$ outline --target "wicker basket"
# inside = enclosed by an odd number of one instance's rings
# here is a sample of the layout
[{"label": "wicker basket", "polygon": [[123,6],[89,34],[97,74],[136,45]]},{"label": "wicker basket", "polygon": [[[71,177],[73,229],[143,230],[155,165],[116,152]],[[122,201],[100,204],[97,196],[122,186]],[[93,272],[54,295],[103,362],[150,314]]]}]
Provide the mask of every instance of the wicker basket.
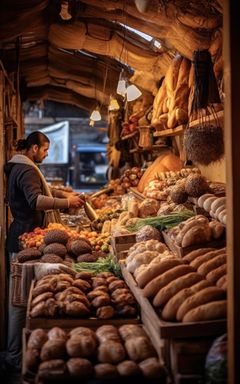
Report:
[{"label": "wicker basket", "polygon": [[28,296],[31,284],[31,282],[34,278],[34,266],[33,264],[21,263],[13,262],[12,264],[11,262],[12,282],[12,287],[11,302],[13,306],[26,307],[27,307]]}]

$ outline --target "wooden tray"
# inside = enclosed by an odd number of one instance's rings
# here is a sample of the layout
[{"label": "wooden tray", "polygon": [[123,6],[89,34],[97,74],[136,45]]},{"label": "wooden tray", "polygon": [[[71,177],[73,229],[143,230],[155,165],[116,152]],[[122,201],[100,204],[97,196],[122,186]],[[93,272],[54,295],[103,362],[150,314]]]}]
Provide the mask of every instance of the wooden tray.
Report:
[{"label": "wooden tray", "polygon": [[225,236],[224,236],[219,239],[208,242],[197,244],[191,246],[185,247],[184,248],[177,245],[170,237],[166,232],[162,231],[163,237],[165,242],[171,251],[179,257],[182,257],[192,251],[196,249],[203,248],[221,248],[225,246],[226,244],[226,240]]},{"label": "wooden tray", "polygon": [[160,345],[162,345],[161,339],[191,338],[196,337],[207,336],[220,335],[226,332],[226,319],[199,322],[191,323],[169,322],[164,321],[160,318],[151,304],[147,298],[143,296],[143,292],[138,286],[132,275],[128,272],[123,262],[121,266],[123,276],[127,284],[134,295],[139,304],[141,308],[141,319],[146,328],[152,336],[151,339],[155,347],[154,339],[158,339]]},{"label": "wooden tray", "polygon": [[115,256],[117,260],[120,258],[120,254],[121,252],[129,250],[130,247],[136,243],[136,233],[128,233],[130,234],[126,234],[117,236],[112,236],[111,239],[111,245],[113,249]]},{"label": "wooden tray", "polygon": [[61,317],[48,318],[43,317],[33,318],[30,316],[30,312],[32,299],[32,293],[34,285],[34,281],[32,281],[28,301],[26,317],[26,329],[32,330],[38,328],[44,328],[48,329],[57,326],[61,327],[65,329],[71,329],[75,327],[82,326],[90,327],[94,329],[102,325],[109,324],[113,325],[118,326],[131,323],[134,324],[140,324],[140,317],[138,316],[134,318],[117,318],[117,317],[109,319],[100,319],[96,317],[80,318],[67,316]]}]

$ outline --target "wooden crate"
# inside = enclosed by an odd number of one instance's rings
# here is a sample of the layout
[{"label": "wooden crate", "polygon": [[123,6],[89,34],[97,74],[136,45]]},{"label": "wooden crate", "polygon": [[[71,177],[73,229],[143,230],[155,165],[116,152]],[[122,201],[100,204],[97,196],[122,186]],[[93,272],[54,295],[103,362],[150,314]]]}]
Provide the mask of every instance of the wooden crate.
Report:
[{"label": "wooden crate", "polygon": [[163,235],[164,241],[171,251],[179,257],[182,257],[192,251],[196,249],[203,248],[221,248],[225,246],[226,244],[226,240],[225,235],[223,236],[219,239],[208,242],[197,244],[191,246],[185,247],[184,248],[177,245],[170,237],[167,233],[163,231],[162,233]]},{"label": "wooden crate", "polygon": [[45,318],[43,317],[33,318],[30,316],[32,297],[32,292],[34,287],[35,281],[32,281],[28,300],[26,318],[26,329],[32,330],[38,328],[43,328],[48,329],[53,327],[58,326],[65,329],[71,329],[75,327],[82,326],[90,327],[94,329],[102,325],[109,324],[113,325],[118,326],[131,323],[136,324],[140,324],[140,317],[138,316],[135,318],[117,318],[117,317],[109,319],[100,319],[96,317],[83,318],[71,317],[67,315],[63,317]]},{"label": "wooden crate", "polygon": [[191,323],[169,322],[164,321],[160,318],[148,299],[143,296],[143,291],[138,286],[132,275],[128,272],[124,264],[125,263],[121,263],[122,273],[125,280],[141,307],[141,320],[145,327],[157,352],[165,363],[172,375],[174,384],[193,384],[202,383],[204,371],[204,363],[206,355],[214,339],[218,336],[226,332],[226,319]]},{"label": "wooden crate", "polygon": [[112,236],[111,239],[111,245],[113,249],[115,255],[118,260],[120,258],[120,254],[124,251],[126,251],[130,249],[130,247],[136,243],[136,234],[134,233],[129,233],[131,234],[127,234],[116,236]]}]

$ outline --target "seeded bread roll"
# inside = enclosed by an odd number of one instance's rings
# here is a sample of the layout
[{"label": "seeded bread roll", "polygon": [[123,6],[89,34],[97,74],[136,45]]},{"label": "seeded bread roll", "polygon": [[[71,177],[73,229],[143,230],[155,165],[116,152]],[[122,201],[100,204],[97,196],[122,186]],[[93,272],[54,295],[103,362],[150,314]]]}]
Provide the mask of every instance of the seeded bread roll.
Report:
[{"label": "seeded bread roll", "polygon": [[156,277],[160,275],[170,269],[176,266],[181,265],[183,264],[181,260],[174,257],[172,258],[161,259],[163,260],[159,262],[159,264],[149,266],[136,277],[136,280],[140,288],[141,288],[145,287],[148,283]]},{"label": "seeded bread roll", "polygon": [[205,321],[223,318],[227,318],[227,301],[225,300],[218,300],[220,301],[215,301],[205,304],[199,306],[187,312],[183,319],[183,322],[192,322]]},{"label": "seeded bread roll", "polygon": [[210,260],[202,264],[201,265],[198,269],[198,273],[202,275],[202,276],[206,276],[209,272],[226,263],[226,254],[221,254]]},{"label": "seeded bread roll", "polygon": [[157,307],[164,305],[169,300],[178,292],[183,288],[187,288],[198,282],[202,279],[201,275],[195,272],[192,272],[185,275],[181,276],[176,279],[172,281],[167,285],[161,289],[159,291],[155,297],[154,296],[153,305]]},{"label": "seeded bread roll", "polygon": [[222,265],[211,271],[206,275],[206,279],[210,281],[214,284],[216,284],[216,283],[222,276],[226,275],[227,271],[227,265],[226,263]]},{"label": "seeded bread roll", "polygon": [[92,377],[94,372],[94,369],[92,364],[89,360],[82,358],[71,358],[66,362],[69,373],[71,377],[82,378],[86,379]]},{"label": "seeded bread roll", "polygon": [[67,342],[66,345],[66,349],[69,356],[74,357],[89,357],[94,355],[96,351],[97,347],[97,345],[96,338],[89,335],[77,334],[73,334]]},{"label": "seeded bread roll", "polygon": [[160,275],[155,278],[147,284],[144,288],[143,292],[145,297],[152,297],[156,295],[161,288],[162,288],[177,278],[191,272],[194,272],[194,270],[191,266],[187,265],[181,265],[174,267]]},{"label": "seeded bread roll", "polygon": [[164,310],[160,313],[163,319],[168,321],[172,321],[176,320],[176,315],[179,308],[184,301],[189,297],[195,293],[207,287],[211,286],[211,282],[206,280],[202,280],[197,283],[193,285],[189,288],[185,288],[176,293],[166,304],[163,309]]},{"label": "seeded bread roll", "polygon": [[199,292],[197,292],[188,298],[182,303],[177,312],[177,319],[178,321],[182,321],[186,313],[195,308],[203,304],[205,304],[213,301],[220,300],[224,299],[226,295],[224,291],[220,288],[216,287],[212,286],[214,287],[208,287],[204,289],[203,289]]}]

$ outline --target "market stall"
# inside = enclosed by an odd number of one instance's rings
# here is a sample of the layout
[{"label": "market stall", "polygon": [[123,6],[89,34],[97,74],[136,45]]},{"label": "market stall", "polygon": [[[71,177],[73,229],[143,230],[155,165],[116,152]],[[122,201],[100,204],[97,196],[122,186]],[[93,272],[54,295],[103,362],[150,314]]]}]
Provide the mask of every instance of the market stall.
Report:
[{"label": "market stall", "polygon": [[[222,8],[216,1],[205,18],[197,5],[198,16],[191,18],[179,4],[165,4],[167,12],[154,14],[155,2],[143,10],[127,1],[122,11],[135,26],[137,17],[144,21],[143,29],[158,37],[166,34],[156,28],[160,20],[168,31],[169,42],[161,53],[143,51],[144,44],[133,47],[133,35],[123,43],[122,53],[128,47],[127,63],[136,69],[132,79],[141,89],[142,95],[134,101],[116,96],[117,103],[108,104],[106,94],[112,92],[104,80],[101,86],[95,78],[94,92],[109,120],[109,142],[107,148],[111,179],[104,189],[85,197],[84,209],[74,212],[62,212],[63,224],[52,224],[45,228],[37,228],[20,236],[22,248],[13,266],[15,270],[13,303],[27,309],[26,325],[23,335],[23,377],[26,382],[44,382],[49,380],[85,378],[108,379],[137,377],[141,380],[181,383],[196,383],[212,373],[206,370],[206,358],[215,339],[228,331],[233,345],[237,333],[238,313],[233,305],[238,291],[237,274],[239,270],[236,256],[239,246],[237,239],[238,219],[237,186],[235,180],[236,151],[233,143],[231,113],[229,83],[223,87],[222,40]],[[67,76],[53,66],[54,59],[63,64],[66,50],[75,50],[80,37],[82,47],[90,46],[90,51],[115,56],[120,49],[119,37],[126,38],[126,31],[110,34],[108,54],[95,36],[109,33],[109,24],[96,24],[91,31],[91,21],[83,38],[83,28],[78,20],[72,24],[52,25],[49,33],[50,51],[49,73],[54,77],[51,87],[61,88],[54,83]],[[13,139],[22,135],[19,108],[17,122],[3,116],[4,124],[9,124],[8,135],[2,142],[3,157],[9,158]],[[67,82],[68,92],[64,100],[74,99],[75,104],[87,105],[75,93],[85,94],[86,90],[76,77]],[[45,68],[41,68],[40,80],[27,73],[29,97],[47,90],[33,88],[45,82]],[[103,326],[110,326],[114,351],[118,351],[117,356],[108,356],[101,331]],[[229,354],[230,382],[237,378],[237,347],[231,346]],[[86,341],[84,332],[88,332],[90,352],[85,350],[72,351],[74,335],[78,335],[78,346]],[[98,1],[85,1],[84,12],[86,17],[96,16]],[[5,208],[2,202],[1,247],[3,253],[6,228]],[[113,2],[107,2],[106,19],[111,19],[110,13],[119,7]],[[96,70],[107,75],[110,65],[108,61],[104,72],[101,64]],[[124,326],[135,331],[134,336],[124,334]],[[56,88],[47,91],[55,99],[63,97],[55,94]],[[4,80],[0,84],[5,93],[6,72],[2,71]],[[226,49],[225,60],[229,69],[230,53]],[[136,356],[135,352],[146,348],[145,356]],[[55,339],[58,348],[48,348]],[[69,62],[69,72],[73,73],[74,64]],[[76,39],[67,40],[68,33]],[[42,327],[40,336],[34,332]],[[139,345],[132,342],[140,337]],[[177,32],[183,41],[174,37]],[[37,7],[27,13],[37,12]],[[152,16],[148,27],[146,20]],[[227,41],[228,28],[224,33]],[[140,73],[143,65],[146,72]],[[112,77],[118,78],[113,70]],[[5,142],[9,151],[5,151]],[[153,76],[147,77],[149,71]]]}]

